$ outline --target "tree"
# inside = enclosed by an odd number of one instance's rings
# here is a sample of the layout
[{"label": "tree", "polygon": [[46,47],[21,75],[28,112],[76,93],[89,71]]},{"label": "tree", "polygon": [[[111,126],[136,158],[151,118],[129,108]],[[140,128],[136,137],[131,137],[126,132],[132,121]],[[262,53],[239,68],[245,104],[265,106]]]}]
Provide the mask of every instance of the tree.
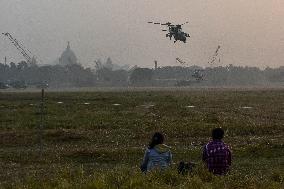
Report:
[{"label": "tree", "polygon": [[152,84],[153,75],[153,71],[151,69],[147,68],[138,68],[134,70],[133,71],[130,76],[130,83],[134,85],[147,85]]},{"label": "tree", "polygon": [[12,70],[16,70],[17,67],[15,63],[13,62],[11,62],[10,65],[10,69]]},{"label": "tree", "polygon": [[26,70],[28,67],[28,63],[26,61],[22,61],[18,63],[17,68],[19,70]]},{"label": "tree", "polygon": [[97,71],[103,67],[102,65],[102,61],[99,59],[94,61],[96,65],[95,64],[96,71]]},{"label": "tree", "polygon": [[110,57],[108,57],[106,62],[104,66],[106,68],[110,70],[114,70],[113,69],[114,66]]}]

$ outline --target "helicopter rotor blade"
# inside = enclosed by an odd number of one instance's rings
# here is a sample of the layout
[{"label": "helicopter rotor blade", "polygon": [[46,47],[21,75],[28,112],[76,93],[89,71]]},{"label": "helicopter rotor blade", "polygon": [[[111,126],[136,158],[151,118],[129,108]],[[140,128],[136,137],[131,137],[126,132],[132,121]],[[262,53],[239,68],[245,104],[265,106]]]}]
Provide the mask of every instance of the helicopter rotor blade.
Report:
[{"label": "helicopter rotor blade", "polygon": [[182,24],[180,25],[184,25],[190,23],[188,21]]},{"label": "helicopter rotor blade", "polygon": [[167,25],[168,26],[172,24],[169,22],[165,23],[160,25]]}]

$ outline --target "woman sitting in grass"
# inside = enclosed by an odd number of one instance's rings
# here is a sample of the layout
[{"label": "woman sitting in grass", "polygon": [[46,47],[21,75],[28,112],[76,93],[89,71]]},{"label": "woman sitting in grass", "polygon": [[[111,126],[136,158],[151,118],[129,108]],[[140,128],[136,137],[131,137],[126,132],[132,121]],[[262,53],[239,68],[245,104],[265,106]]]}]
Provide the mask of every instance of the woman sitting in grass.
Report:
[{"label": "woman sitting in grass", "polygon": [[162,170],[170,166],[172,159],[172,155],[170,151],[170,147],[164,144],[164,137],[161,133],[157,132],[153,135],[153,136],[151,141],[145,153],[143,162],[141,166],[141,171],[146,173],[147,172],[154,169],[158,169]]}]

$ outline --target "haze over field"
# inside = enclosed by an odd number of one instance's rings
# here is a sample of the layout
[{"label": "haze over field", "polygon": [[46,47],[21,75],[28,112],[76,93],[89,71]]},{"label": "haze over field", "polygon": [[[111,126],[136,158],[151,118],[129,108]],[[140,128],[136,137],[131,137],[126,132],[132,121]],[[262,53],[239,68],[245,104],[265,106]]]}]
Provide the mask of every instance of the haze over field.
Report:
[{"label": "haze over field", "polygon": [[[104,59],[110,55],[114,63],[153,67],[153,61],[157,59],[160,65],[178,65],[174,59],[178,57],[191,64],[207,66],[208,59],[213,53],[218,44],[222,46],[222,65],[233,64],[266,67],[276,67],[284,65],[284,27],[283,23],[284,11],[284,0],[259,0],[255,1],[239,0],[181,0],[177,1],[163,0],[108,0],[35,0],[0,0],[0,24],[1,32],[9,32],[42,60],[44,64],[52,63],[66,47],[67,41],[71,41],[71,46],[84,66],[92,66],[94,60],[100,58]],[[166,37],[159,26],[149,25],[147,21],[183,23],[189,21],[188,25],[184,26],[184,31],[189,32],[192,36],[187,44],[179,43],[175,44]],[[19,62],[23,58],[3,35],[0,39],[0,63],[6,55],[9,61]]]}]

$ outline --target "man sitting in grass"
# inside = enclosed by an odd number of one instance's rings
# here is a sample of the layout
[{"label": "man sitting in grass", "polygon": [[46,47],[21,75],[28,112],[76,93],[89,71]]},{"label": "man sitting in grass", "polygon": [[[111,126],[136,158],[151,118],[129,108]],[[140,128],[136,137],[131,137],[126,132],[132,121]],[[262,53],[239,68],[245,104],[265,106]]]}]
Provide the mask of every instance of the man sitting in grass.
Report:
[{"label": "man sitting in grass", "polygon": [[153,135],[151,142],[146,150],[144,157],[143,162],[140,168],[142,172],[146,173],[146,172],[154,169],[158,169],[162,170],[168,167],[171,163],[172,159],[172,155],[170,151],[170,149],[167,145],[163,144],[164,142],[164,137],[161,133],[157,132]]},{"label": "man sitting in grass", "polygon": [[227,174],[231,165],[231,152],[229,146],[225,144],[222,140],[224,135],[224,133],[223,129],[219,128],[215,128],[212,132],[212,139],[214,139],[204,146],[203,153],[203,160],[206,164],[209,171],[216,175],[223,175]]}]

